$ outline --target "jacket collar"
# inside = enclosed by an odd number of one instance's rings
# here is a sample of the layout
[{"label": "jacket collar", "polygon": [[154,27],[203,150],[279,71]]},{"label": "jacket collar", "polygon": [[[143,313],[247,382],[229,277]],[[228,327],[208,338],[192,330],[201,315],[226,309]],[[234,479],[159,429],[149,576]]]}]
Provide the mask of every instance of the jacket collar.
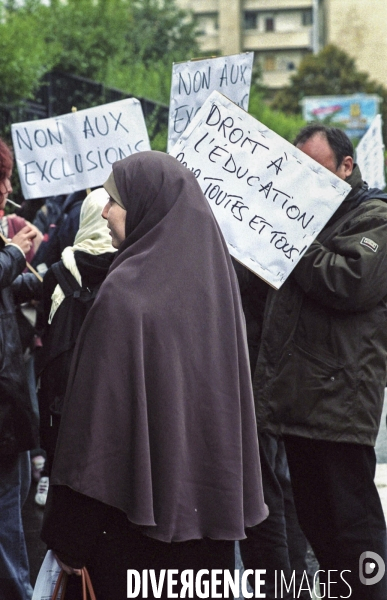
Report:
[{"label": "jacket collar", "polygon": [[344,202],[352,201],[361,189],[362,190],[368,189],[368,185],[363,181],[359,167],[355,162],[353,170],[350,176],[344,180],[350,185],[352,189],[347,196]]},{"label": "jacket collar", "polygon": [[328,222],[326,226],[332,225],[334,223],[343,215],[359,205],[364,199],[364,194],[367,190],[368,186],[362,179],[360,170],[357,164],[355,164],[351,175],[344,180],[351,186],[351,190]]},{"label": "jacket collar", "polygon": [[362,179],[361,171],[356,163],[351,175],[345,180],[352,188],[345,199],[332,216],[324,228],[333,224],[346,213],[359,206],[363,201],[374,199],[380,199],[387,203],[387,194],[376,188],[369,188],[368,184]]}]

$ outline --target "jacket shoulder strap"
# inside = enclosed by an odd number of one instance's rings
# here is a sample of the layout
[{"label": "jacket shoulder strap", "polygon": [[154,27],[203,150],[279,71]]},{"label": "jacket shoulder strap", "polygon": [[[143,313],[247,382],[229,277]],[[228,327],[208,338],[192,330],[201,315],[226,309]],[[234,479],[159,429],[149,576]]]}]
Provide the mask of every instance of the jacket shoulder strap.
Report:
[{"label": "jacket shoulder strap", "polygon": [[74,292],[78,291],[82,289],[76,279],[64,265],[62,261],[52,264],[51,268],[66,298],[67,297],[74,294]]}]

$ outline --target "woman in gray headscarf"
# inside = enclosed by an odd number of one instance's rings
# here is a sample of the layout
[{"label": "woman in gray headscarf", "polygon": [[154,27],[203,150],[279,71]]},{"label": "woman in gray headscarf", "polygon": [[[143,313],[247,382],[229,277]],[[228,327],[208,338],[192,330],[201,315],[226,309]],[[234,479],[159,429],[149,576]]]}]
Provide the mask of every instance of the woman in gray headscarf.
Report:
[{"label": "woman in gray headscarf", "polygon": [[126,598],[126,570],[161,569],[233,569],[233,542],[244,537],[245,528],[257,524],[267,516],[262,494],[257,438],[244,325],[237,280],[223,236],[193,174],[167,154],[146,151],[117,162],[105,186],[111,198],[104,210],[114,245],[119,248],[108,275],[80,333],[72,365],[52,480],[52,491],[42,535],[70,573],[85,565],[89,566],[98,598]]}]

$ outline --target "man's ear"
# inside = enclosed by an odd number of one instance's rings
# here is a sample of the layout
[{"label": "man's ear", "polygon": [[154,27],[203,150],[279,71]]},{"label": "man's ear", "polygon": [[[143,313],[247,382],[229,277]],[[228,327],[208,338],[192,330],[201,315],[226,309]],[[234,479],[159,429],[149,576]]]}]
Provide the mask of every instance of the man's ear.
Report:
[{"label": "man's ear", "polygon": [[353,170],[354,162],[352,157],[350,156],[345,156],[339,168],[340,173],[343,179],[345,179],[351,175]]}]

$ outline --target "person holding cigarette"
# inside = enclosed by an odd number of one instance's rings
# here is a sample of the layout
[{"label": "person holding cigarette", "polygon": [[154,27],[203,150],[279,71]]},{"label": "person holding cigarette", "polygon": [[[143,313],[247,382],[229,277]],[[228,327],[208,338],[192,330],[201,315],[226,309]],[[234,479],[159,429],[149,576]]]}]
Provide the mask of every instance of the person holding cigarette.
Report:
[{"label": "person holding cigarette", "polygon": [[[29,600],[33,594],[29,579],[29,568],[21,515],[21,509],[28,493],[30,478],[29,450],[38,446],[38,424],[34,415],[29,392],[15,308],[17,303],[39,297],[41,282],[31,273],[23,274],[26,264],[26,255],[31,248],[36,234],[35,229],[27,224],[9,240],[7,236],[1,235],[0,262],[0,467],[0,587],[2,600]],[[12,150],[0,138],[0,210],[4,210],[8,195],[12,192],[11,179],[13,163]]]}]

